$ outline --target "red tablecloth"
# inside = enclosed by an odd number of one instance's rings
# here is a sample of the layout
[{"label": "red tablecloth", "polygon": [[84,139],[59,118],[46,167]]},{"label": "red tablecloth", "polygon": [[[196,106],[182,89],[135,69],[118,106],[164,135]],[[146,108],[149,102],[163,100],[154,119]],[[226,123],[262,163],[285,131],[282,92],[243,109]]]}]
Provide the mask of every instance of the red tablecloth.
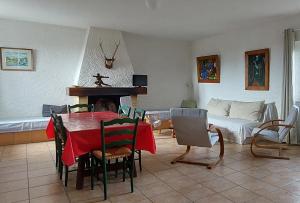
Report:
[{"label": "red tablecloth", "polygon": [[[101,145],[100,134],[100,120],[111,120],[118,117],[118,114],[111,112],[88,112],[86,113],[79,113],[63,114],[61,115],[67,132],[67,140],[62,157],[63,163],[69,166],[75,163],[75,158],[79,156],[87,153],[94,149],[100,149]],[[151,125],[147,123],[140,121],[138,125],[137,135],[136,140],[136,149],[141,150],[145,150],[155,154],[156,151],[156,146],[154,137]],[[54,125],[51,119],[50,120],[47,127],[46,132],[48,139],[53,139],[55,135],[54,132]],[[122,128],[122,126],[118,126],[118,128]]]}]

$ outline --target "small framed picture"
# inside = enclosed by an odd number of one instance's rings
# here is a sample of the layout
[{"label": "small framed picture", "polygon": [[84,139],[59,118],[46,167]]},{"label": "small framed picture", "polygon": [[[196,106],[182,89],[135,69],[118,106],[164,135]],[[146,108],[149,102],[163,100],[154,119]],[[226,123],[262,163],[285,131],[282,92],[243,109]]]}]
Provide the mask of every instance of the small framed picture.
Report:
[{"label": "small framed picture", "polygon": [[1,50],[1,69],[4,70],[24,71],[32,71],[34,70],[33,63],[33,51],[32,49],[14,48],[10,48],[2,47]]},{"label": "small framed picture", "polygon": [[249,51],[245,52],[245,89],[248,90],[257,90],[264,91],[269,90],[269,49],[261,49],[259,50]]},{"label": "small framed picture", "polygon": [[220,83],[220,60],[219,55],[211,55],[209,56],[205,56],[197,57],[197,63],[198,81],[200,83]]}]

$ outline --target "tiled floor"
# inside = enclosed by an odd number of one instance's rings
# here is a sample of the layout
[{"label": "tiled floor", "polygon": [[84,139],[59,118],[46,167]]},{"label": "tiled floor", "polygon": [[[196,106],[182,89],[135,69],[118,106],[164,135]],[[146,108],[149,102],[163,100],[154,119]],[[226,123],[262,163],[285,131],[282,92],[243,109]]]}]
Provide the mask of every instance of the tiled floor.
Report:
[{"label": "tiled floor", "polygon": [[[130,187],[128,179],[125,183],[113,180],[108,189],[109,197],[108,202],[162,202],[166,203],[183,202],[265,202],[300,202],[300,147],[292,147],[283,153],[291,157],[290,161],[282,160],[254,159],[249,152],[249,146],[230,144],[225,144],[225,160],[220,166],[212,170],[200,166],[181,164],[170,165],[170,161],[185,150],[185,146],[178,146],[175,139],[171,138],[170,133],[165,131],[165,135],[156,136],[157,152],[154,156],[145,152],[143,156],[143,170],[135,180],[135,192],[130,194]],[[75,174],[70,175],[69,185],[66,189],[59,179],[54,164],[54,142],[29,144],[0,147],[0,203],[21,202],[44,203],[53,202],[57,203],[72,202],[101,202],[103,198],[102,186],[100,181],[94,191],[90,191],[89,178],[85,179],[85,186],[83,190],[75,190]],[[206,159],[210,162],[218,153],[218,145],[212,149],[194,148],[187,158],[195,160]]]}]

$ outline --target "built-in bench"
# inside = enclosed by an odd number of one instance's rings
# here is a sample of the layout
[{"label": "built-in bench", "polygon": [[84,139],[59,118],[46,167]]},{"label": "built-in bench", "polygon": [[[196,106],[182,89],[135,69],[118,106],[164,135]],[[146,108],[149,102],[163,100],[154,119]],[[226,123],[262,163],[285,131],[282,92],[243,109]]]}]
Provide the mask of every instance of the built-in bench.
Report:
[{"label": "built-in bench", "polygon": [[23,144],[27,143],[38,142],[47,141],[47,137],[45,131],[50,118],[51,117],[33,117],[29,118],[7,119],[0,119],[0,146],[6,145],[17,144]]}]

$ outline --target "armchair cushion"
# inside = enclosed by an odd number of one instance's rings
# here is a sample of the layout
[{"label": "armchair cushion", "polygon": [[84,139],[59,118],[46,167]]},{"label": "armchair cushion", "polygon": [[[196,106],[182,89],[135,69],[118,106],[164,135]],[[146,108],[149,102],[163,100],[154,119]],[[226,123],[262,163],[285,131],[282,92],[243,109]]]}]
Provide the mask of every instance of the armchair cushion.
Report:
[{"label": "armchair cushion", "polygon": [[[279,133],[276,131],[264,129],[260,132],[256,136],[263,138],[263,139],[278,143],[279,141]],[[253,136],[257,133],[258,133],[259,130],[261,130],[261,128],[254,128],[252,132],[252,136]]]},{"label": "armchair cushion", "polygon": [[218,133],[216,132],[209,132],[210,140],[212,146],[216,143],[218,142],[219,138]]}]

